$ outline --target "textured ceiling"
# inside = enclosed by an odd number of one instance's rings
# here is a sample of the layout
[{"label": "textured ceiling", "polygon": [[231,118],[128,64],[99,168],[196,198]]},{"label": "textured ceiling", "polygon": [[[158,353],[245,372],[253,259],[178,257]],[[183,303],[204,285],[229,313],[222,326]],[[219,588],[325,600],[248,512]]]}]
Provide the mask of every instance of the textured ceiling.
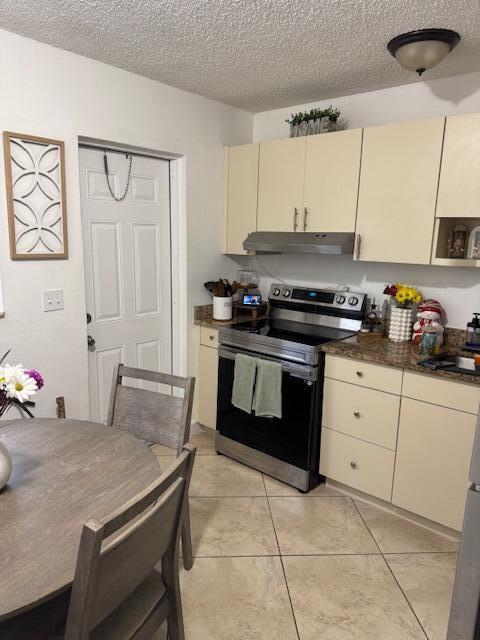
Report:
[{"label": "textured ceiling", "polygon": [[417,76],[403,70],[387,52],[386,43],[392,37],[405,31],[433,26],[456,29],[463,40],[441,65],[424,76],[426,80],[480,69],[480,0],[287,0],[41,0],[0,0],[0,27],[67,50],[251,111],[258,111],[413,82]]}]

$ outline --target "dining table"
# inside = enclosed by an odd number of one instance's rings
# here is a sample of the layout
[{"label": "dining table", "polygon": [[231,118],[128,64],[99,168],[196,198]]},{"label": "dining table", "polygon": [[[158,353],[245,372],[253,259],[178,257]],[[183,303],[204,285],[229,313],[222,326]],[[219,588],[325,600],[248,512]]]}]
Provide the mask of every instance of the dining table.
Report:
[{"label": "dining table", "polygon": [[0,622],[35,607],[67,590],[73,581],[80,538],[84,523],[93,519],[101,519],[145,489],[160,476],[160,468],[155,456],[144,442],[121,430],[93,422],[69,419],[26,419],[0,422],[0,440],[9,450],[13,465],[12,474],[7,484],[0,492]]}]

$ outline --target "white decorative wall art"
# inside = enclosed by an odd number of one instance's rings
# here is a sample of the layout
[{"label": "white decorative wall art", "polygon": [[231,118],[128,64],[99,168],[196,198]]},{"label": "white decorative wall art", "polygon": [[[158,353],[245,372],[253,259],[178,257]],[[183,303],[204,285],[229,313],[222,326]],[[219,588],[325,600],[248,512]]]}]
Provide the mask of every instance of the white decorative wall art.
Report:
[{"label": "white decorative wall art", "polygon": [[12,259],[64,259],[68,258],[64,156],[64,143],[61,141],[10,132],[3,132],[7,203],[9,220],[10,251]]}]

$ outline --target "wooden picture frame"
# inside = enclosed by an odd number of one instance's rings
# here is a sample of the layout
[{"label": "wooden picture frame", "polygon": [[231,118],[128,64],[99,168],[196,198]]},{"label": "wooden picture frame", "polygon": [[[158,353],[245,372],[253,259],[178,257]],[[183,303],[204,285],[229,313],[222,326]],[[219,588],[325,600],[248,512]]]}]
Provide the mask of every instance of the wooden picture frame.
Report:
[{"label": "wooden picture frame", "polygon": [[3,139],[7,204],[9,227],[10,253],[12,260],[68,259],[68,249],[64,142],[57,140],[30,135],[4,131]]}]

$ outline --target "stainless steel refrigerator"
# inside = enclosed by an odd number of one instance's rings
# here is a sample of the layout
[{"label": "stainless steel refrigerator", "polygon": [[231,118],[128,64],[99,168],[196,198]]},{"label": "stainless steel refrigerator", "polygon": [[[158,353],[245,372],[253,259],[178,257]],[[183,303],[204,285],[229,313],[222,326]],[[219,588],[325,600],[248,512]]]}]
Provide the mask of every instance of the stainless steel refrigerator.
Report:
[{"label": "stainless steel refrigerator", "polygon": [[462,539],[457,567],[447,636],[447,640],[480,640],[480,415],[477,424],[476,433],[470,470],[470,476],[471,485],[467,493]]}]

